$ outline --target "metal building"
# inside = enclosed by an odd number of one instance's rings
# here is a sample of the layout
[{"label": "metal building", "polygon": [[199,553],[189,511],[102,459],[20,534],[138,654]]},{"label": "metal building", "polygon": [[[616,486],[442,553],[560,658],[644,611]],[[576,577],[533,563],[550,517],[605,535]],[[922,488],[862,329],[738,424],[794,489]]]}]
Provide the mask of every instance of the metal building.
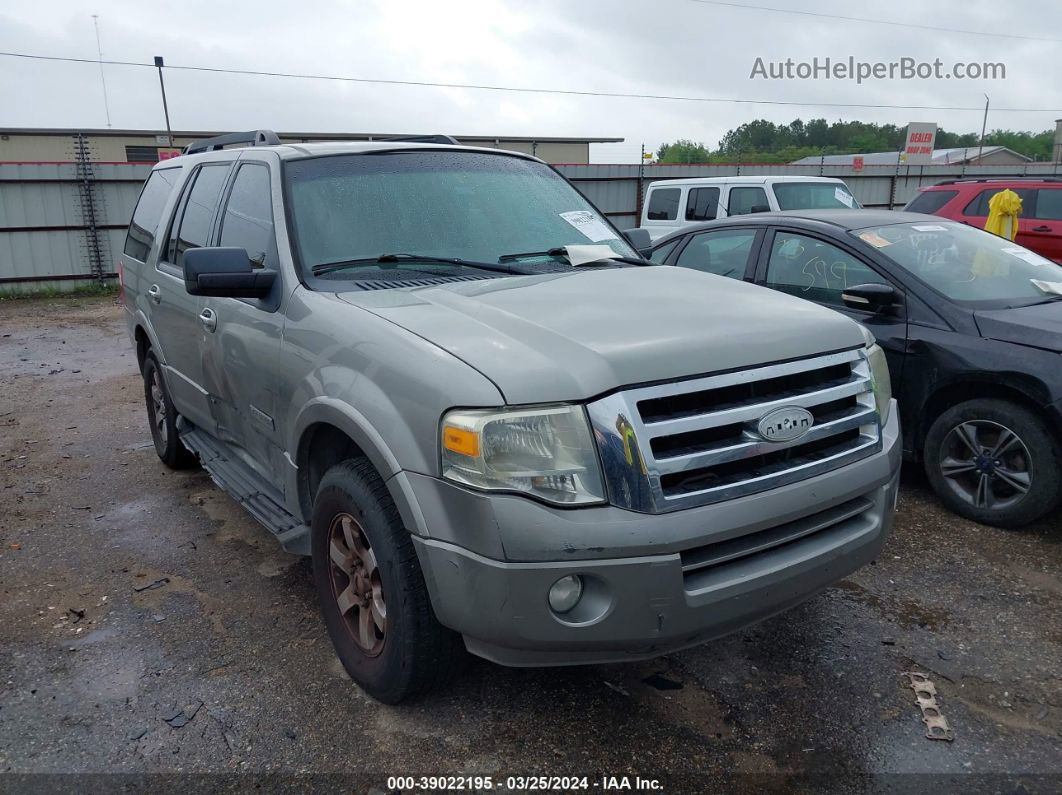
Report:
[{"label": "metal building", "polygon": [[[223,134],[211,131],[174,131],[172,143],[164,130],[62,129],[0,128],[0,162],[69,162],[77,160],[79,141],[83,140],[91,159],[96,162],[117,163],[154,163],[169,156],[193,141]],[[591,137],[496,136],[456,135],[459,142],[466,145],[498,148],[532,154],[550,163],[589,163],[590,143],[621,143],[623,138]],[[360,141],[398,137],[399,133],[351,133],[279,132],[281,142],[342,141]],[[421,132],[441,132],[436,129]]]}]

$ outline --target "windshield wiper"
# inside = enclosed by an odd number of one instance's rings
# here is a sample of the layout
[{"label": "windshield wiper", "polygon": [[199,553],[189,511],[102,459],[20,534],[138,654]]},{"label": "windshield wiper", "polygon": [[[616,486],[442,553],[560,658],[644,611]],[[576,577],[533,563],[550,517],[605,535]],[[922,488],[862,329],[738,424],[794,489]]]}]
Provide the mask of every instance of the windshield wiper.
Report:
[{"label": "windshield wiper", "polygon": [[382,254],[377,257],[367,257],[321,264],[314,266],[311,271],[313,275],[317,276],[349,268],[355,268],[369,265],[414,262],[449,264],[483,270],[513,274],[522,274],[508,266],[500,264],[471,261],[458,258],[440,257],[429,255],[421,255],[401,253]]},{"label": "windshield wiper", "polygon": [[[507,254],[499,257],[499,262],[507,262],[527,258],[551,256],[556,257],[567,257],[567,253],[564,247],[557,247],[544,251]],[[582,266],[600,263],[615,262],[643,266],[657,264],[645,259],[622,256],[613,254],[596,260],[581,263]]]},{"label": "windshield wiper", "polygon": [[502,255],[498,259],[499,263],[503,263],[520,259],[549,256],[554,257],[566,257],[567,253],[564,247],[555,247],[545,251],[516,253]]},{"label": "windshield wiper", "polygon": [[1025,304],[1021,306],[1036,306],[1050,303],[1062,300],[1062,295],[1056,294],[1030,304]]}]

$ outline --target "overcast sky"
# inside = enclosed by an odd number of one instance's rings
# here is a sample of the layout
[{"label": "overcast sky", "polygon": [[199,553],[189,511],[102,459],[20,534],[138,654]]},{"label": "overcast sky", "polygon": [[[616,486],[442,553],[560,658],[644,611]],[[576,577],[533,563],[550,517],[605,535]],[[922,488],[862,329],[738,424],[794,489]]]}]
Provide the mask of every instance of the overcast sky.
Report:
[{"label": "overcast sky", "polygon": [[[1044,109],[1040,112],[991,113],[988,127],[1045,130],[1062,114],[1062,43],[930,31],[711,5],[691,0],[368,0],[234,3],[185,0],[163,4],[142,0],[8,2],[0,13],[0,51],[96,58],[92,13],[99,14],[104,59],[149,62],[158,54],[173,64],[391,79],[612,92],[789,101],[981,106],[988,92],[994,106]],[[511,93],[465,89],[393,86],[168,70],[165,74],[173,129],[319,131],[625,137],[626,143],[595,146],[591,157],[599,162],[636,162],[642,142],[650,149],[675,138],[693,138],[713,148],[728,129],[758,117],[784,123],[796,118],[857,119],[880,122],[936,121],[953,132],[980,130],[981,112],[779,106]],[[0,57],[0,126],[105,127],[106,119],[99,70],[95,64],[55,63]],[[1062,39],[1062,2],[1037,0],[892,0],[887,4],[852,3],[841,0],[733,0],[740,3]],[[814,57],[888,62],[906,56],[928,61],[1003,61],[1006,80],[886,80],[863,83],[832,80],[769,81],[749,78],[756,59],[804,61]],[[115,128],[162,128],[164,123],[155,70],[108,65],[105,69],[111,122]]]}]

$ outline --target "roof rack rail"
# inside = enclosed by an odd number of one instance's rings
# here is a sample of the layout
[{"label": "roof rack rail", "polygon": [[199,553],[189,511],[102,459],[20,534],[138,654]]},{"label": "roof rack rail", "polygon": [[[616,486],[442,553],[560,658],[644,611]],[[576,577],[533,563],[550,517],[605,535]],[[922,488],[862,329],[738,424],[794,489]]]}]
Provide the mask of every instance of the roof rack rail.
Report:
[{"label": "roof rack rail", "polygon": [[442,134],[403,136],[374,139],[374,140],[390,142],[408,142],[429,143],[453,145],[460,145],[458,140],[451,136]]},{"label": "roof rack rail", "polygon": [[948,185],[966,183],[983,183],[1003,181],[1010,182],[1030,181],[1039,182],[1062,182],[1062,177],[1043,175],[1045,176],[1022,176],[1010,177],[1004,176],[998,177],[976,178],[957,178],[944,180],[934,184],[939,185]]},{"label": "roof rack rail", "polygon": [[194,154],[203,152],[220,150],[229,145],[240,144],[250,144],[254,146],[260,146],[279,145],[280,141],[276,133],[271,130],[254,130],[256,131],[238,132],[217,136],[188,144],[183,150],[183,154]]}]

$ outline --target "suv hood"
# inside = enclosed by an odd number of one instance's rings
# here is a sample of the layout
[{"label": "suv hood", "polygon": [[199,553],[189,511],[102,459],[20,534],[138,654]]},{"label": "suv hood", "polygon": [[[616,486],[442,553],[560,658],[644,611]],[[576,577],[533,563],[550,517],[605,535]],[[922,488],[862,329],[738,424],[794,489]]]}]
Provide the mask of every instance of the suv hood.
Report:
[{"label": "suv hood", "polygon": [[1005,309],[976,311],[974,315],[981,336],[991,339],[1044,349],[1056,352],[1062,352],[1062,301],[1031,306]]},{"label": "suv hood", "polygon": [[378,315],[430,341],[477,369],[498,386],[508,404],[584,400],[623,386],[676,379],[807,356],[866,344],[860,326],[841,314],[791,296],[735,280],[668,266],[608,269],[448,283],[431,287],[341,293],[338,298]]}]

